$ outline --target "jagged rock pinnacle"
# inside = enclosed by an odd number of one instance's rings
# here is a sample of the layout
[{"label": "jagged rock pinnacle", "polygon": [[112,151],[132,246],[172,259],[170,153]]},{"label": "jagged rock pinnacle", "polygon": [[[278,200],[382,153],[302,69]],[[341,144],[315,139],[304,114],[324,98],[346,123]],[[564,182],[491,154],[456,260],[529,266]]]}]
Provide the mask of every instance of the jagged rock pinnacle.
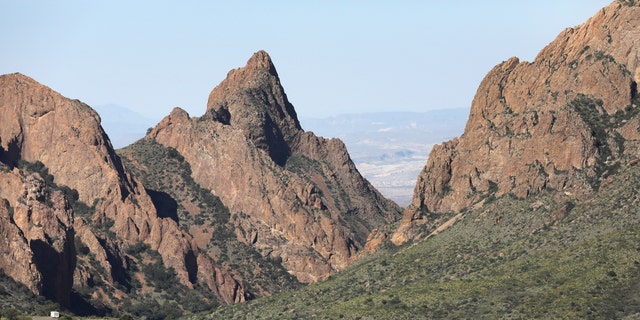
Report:
[{"label": "jagged rock pinnacle", "polygon": [[276,70],[268,53],[264,50],[260,50],[252,55],[252,56],[247,63],[246,68],[250,70],[255,69],[261,69],[269,71],[272,75],[277,76]]},{"label": "jagged rock pinnacle", "polygon": [[324,279],[336,270],[344,269],[364,243],[371,230],[397,220],[401,211],[397,205],[384,198],[358,173],[343,143],[337,139],[324,139],[301,129],[293,106],[288,100],[270,58],[266,52],[260,51],[252,56],[244,67],[229,71],[227,78],[210,92],[207,112],[201,118],[190,118],[178,109],[161,121],[149,135],[159,143],[176,149],[190,164],[194,180],[203,187],[212,190],[231,212],[231,221],[239,238],[253,246],[264,256],[280,258],[284,267],[301,282],[312,282]]},{"label": "jagged rock pinnacle", "polygon": [[207,112],[203,118],[217,121],[243,130],[248,138],[254,142],[256,146],[267,151],[276,163],[283,164],[290,154],[290,146],[296,137],[302,130],[293,106],[288,100],[271,59],[265,51],[257,51],[248,61],[245,67],[235,69],[229,72],[226,79],[213,89],[209,96]]}]

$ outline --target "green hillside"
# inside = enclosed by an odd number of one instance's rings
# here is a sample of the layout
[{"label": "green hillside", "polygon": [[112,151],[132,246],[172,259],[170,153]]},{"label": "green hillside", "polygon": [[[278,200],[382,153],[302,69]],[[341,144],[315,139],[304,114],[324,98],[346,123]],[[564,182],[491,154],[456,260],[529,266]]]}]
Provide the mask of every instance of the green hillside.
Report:
[{"label": "green hillside", "polygon": [[619,174],[602,185],[599,192],[577,201],[562,193],[553,191],[524,200],[507,195],[486,204],[481,208],[463,213],[463,219],[440,235],[398,248],[387,247],[378,253],[364,259],[327,281],[271,297],[217,309],[213,313],[201,314],[189,319],[291,319],[302,318],[339,319],[494,318],[569,318],[575,319],[640,318],[640,231],[638,210],[640,206],[640,165],[620,169]]},{"label": "green hillside", "polygon": [[[192,179],[190,166],[175,149],[165,147],[150,139],[141,139],[135,143],[118,151],[128,168],[141,179],[159,209],[159,214],[170,217],[180,222],[180,227],[187,231],[194,228],[202,230],[202,238],[207,239],[206,249],[216,253],[222,266],[236,273],[244,282],[246,288],[259,295],[297,288],[300,284],[274,259],[264,258],[252,247],[238,240],[233,230],[233,226],[229,223],[229,212],[222,202],[208,190],[204,189]],[[192,307],[209,308],[206,304],[201,303]]]}]

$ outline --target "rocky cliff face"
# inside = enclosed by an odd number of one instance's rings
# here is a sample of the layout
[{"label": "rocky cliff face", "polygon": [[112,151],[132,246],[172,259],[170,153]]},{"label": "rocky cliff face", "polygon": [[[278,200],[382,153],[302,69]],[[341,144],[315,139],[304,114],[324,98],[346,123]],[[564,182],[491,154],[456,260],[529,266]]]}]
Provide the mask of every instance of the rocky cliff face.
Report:
[{"label": "rocky cliff face", "polygon": [[70,294],[73,283],[73,273],[76,263],[74,245],[73,215],[64,195],[58,191],[51,190],[39,176],[22,172],[16,168],[12,170],[0,163],[0,224],[0,234],[2,246],[0,253],[0,269],[12,278],[24,284],[35,293],[56,300],[65,305],[70,305]]},{"label": "rocky cliff face", "polygon": [[206,114],[201,117],[192,119],[184,110],[176,109],[158,124],[149,137],[166,146],[175,148],[190,164],[194,180],[217,195],[232,213],[230,219],[239,238],[257,248],[262,255],[282,259],[282,265],[302,282],[312,282],[323,279],[348,265],[354,253],[363,247],[369,232],[378,226],[395,221],[400,216],[398,206],[382,197],[357,171],[342,142],[336,139],[324,139],[302,130],[293,107],[287,98],[271,60],[266,52],[260,51],[252,56],[245,67],[231,71],[225,80],[210,93]]},{"label": "rocky cliff face", "polygon": [[515,58],[511,58],[492,69],[479,86],[464,133],[461,137],[434,147],[416,185],[412,204],[405,211],[402,223],[392,238],[395,243],[402,243],[416,235],[415,225],[426,223],[439,213],[458,212],[467,208],[480,205],[489,199],[507,194],[522,198],[546,190],[559,190],[577,197],[598,190],[605,179],[614,173],[617,167],[638,156],[638,99],[637,84],[640,77],[638,61],[640,34],[640,9],[638,5],[619,1],[605,7],[583,25],[563,31],[554,41],[541,51],[533,62],[522,62]]},{"label": "rocky cliff face", "polygon": [[[178,316],[175,310],[198,311],[204,307],[239,302],[256,295],[266,295],[297,286],[299,282],[315,282],[347,266],[364,244],[371,230],[400,218],[400,207],[381,196],[357,171],[342,142],[336,139],[324,139],[303,131],[292,106],[288,101],[269,56],[259,51],[249,61],[246,67],[231,71],[227,79],[212,91],[206,114],[199,118],[192,118],[177,108],[146,137],[133,147],[121,151],[129,169],[114,151],[95,111],[80,101],[68,99],[23,74],[0,75],[0,231],[5,240],[0,243],[0,270],[37,293],[69,306],[80,298],[104,309],[148,317]],[[157,305],[158,294],[165,306]]]},{"label": "rocky cliff face", "polygon": [[[100,118],[90,107],[76,100],[70,100],[24,75],[11,74],[0,76],[0,161],[7,171],[0,180],[4,185],[0,191],[0,198],[6,199],[2,223],[9,241],[0,244],[20,247],[0,249],[18,256],[0,266],[6,272],[19,272],[14,277],[38,293],[54,290],[52,295],[65,304],[69,302],[72,284],[79,288],[91,285],[96,268],[107,270],[102,276],[112,285],[121,282],[129,285],[122,277],[135,257],[125,254],[125,249],[142,242],[160,254],[162,266],[174,269],[180,282],[188,288],[199,282],[210,288],[221,302],[230,303],[244,300],[244,290],[241,284],[224,270],[218,269],[208,256],[200,254],[190,235],[182,231],[174,220],[160,217],[151,199],[139,182],[129,174],[116,154],[100,125]],[[39,194],[41,188],[33,172],[18,175],[15,168],[23,168],[25,164],[41,163],[49,178],[49,190],[64,187],[69,193],[56,192]],[[82,260],[77,269],[74,264],[74,234],[86,246],[92,258]],[[69,202],[83,202],[89,212],[74,219]],[[109,300],[94,291],[93,298]],[[11,270],[18,265],[25,266],[19,270]],[[75,194],[76,199],[68,199],[70,194]],[[7,210],[13,213],[7,217]]]}]

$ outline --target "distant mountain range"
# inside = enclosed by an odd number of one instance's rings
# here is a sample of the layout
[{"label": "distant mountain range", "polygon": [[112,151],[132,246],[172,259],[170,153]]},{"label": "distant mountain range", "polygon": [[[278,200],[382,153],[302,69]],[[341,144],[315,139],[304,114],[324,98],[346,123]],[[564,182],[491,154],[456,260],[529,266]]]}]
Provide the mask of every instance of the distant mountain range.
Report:
[{"label": "distant mountain range", "polygon": [[410,203],[418,174],[423,167],[433,145],[460,135],[463,131],[469,112],[468,108],[453,108],[419,112],[379,112],[352,114],[346,114],[323,118],[306,118],[301,121],[304,128],[324,137],[337,137],[344,141],[354,162],[361,173],[385,196],[395,201],[403,207]]},{"label": "distant mountain range", "polygon": [[97,105],[94,108],[99,114],[101,118],[101,125],[109,136],[114,148],[118,149],[126,146],[138,140],[144,136],[147,129],[154,126],[159,120],[150,118],[131,109],[126,107],[114,104]]},{"label": "distant mountain range", "polygon": [[[495,319],[499,318],[570,319],[638,319],[640,314],[640,193],[640,74],[637,45],[640,41],[640,2],[621,0],[608,5],[582,25],[564,30],[529,63],[513,57],[495,66],[482,81],[468,111],[456,109],[417,113],[396,112],[349,115],[300,121],[281,84],[276,69],[266,51],[256,52],[242,68],[234,69],[210,92],[205,113],[196,117],[177,107],[155,125],[118,106],[100,107],[103,116],[79,100],[67,98],[19,72],[0,76],[0,314],[5,318],[54,310],[68,311],[75,316],[204,319]],[[404,209],[383,196],[359,171],[402,205],[413,188],[413,199]],[[115,151],[112,146],[122,146],[147,132],[143,138]],[[124,138],[112,144],[107,134]]]},{"label": "distant mountain range", "polygon": [[[384,195],[404,207],[410,203],[417,176],[422,168],[433,145],[460,135],[463,131],[469,112],[468,108],[453,108],[418,112],[380,112],[345,114],[322,118],[304,118],[300,121],[304,129],[328,138],[337,137],[344,141],[359,171]],[[113,104],[94,107],[101,117],[103,127],[111,139],[114,149],[122,148],[143,137],[147,128],[153,127],[158,122],[129,108]]]}]

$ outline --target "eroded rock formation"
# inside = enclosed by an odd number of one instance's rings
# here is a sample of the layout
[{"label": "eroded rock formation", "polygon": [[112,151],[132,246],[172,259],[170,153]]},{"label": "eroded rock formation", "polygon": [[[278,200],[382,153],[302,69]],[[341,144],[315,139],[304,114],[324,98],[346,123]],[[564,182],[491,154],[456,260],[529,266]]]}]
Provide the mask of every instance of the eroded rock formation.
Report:
[{"label": "eroded rock formation", "polygon": [[433,213],[453,213],[481,204],[488,199],[509,193],[516,197],[525,197],[546,190],[560,190],[577,197],[598,189],[602,180],[611,174],[630,157],[638,157],[638,78],[638,56],[640,37],[640,7],[617,1],[604,8],[582,25],[564,30],[556,39],[540,52],[533,62],[522,62],[513,57],[493,68],[483,80],[476,93],[464,134],[459,138],[434,147],[424,168],[418,178],[412,203],[405,211],[402,223],[392,238],[395,243],[402,243],[416,235],[413,225],[427,223]]},{"label": "eroded rock formation", "polygon": [[[302,130],[293,107],[288,101],[269,56],[262,51],[255,54],[244,68],[231,71],[227,79],[211,92],[206,115],[193,119],[177,108],[144,139],[156,143],[139,145],[176,157],[173,166],[167,162],[165,170],[177,170],[172,179],[181,183],[181,191],[171,192],[172,183],[152,189],[140,183],[150,162],[144,160],[145,152],[123,151],[138,176],[134,176],[114,150],[101,126],[99,115],[83,102],[68,99],[23,74],[0,75],[0,229],[5,240],[0,245],[0,269],[38,294],[48,296],[65,305],[70,305],[72,291],[109,309],[122,309],[121,299],[134,299],[133,303],[144,305],[145,301],[135,299],[134,295],[152,296],[151,291],[174,285],[161,283],[172,280],[173,271],[180,287],[208,291],[195,300],[184,301],[197,311],[199,302],[210,304],[239,302],[256,295],[265,295],[297,285],[297,281],[310,282],[321,280],[351,263],[355,253],[363,248],[368,235],[373,229],[398,220],[401,212],[396,204],[382,197],[357,171],[342,142],[337,139],[325,139]],[[128,303],[125,312],[150,311]],[[177,206],[183,206],[189,216],[177,217]],[[239,267],[237,262],[243,258],[257,265]]]},{"label": "eroded rock formation", "polygon": [[[22,260],[12,262],[39,269],[31,276],[38,278],[44,271],[38,266],[39,252],[34,249],[40,239],[49,234],[51,239],[67,239],[58,235],[51,234],[63,232],[58,229],[32,235],[26,230],[39,230],[36,225],[63,225],[65,234],[72,240],[61,240],[61,244],[54,243],[54,248],[65,262],[70,251],[64,250],[70,241],[73,249],[74,233],[78,235],[101,265],[107,270],[108,281],[115,281],[113,267],[124,268],[126,264],[123,252],[125,248],[140,242],[159,252],[164,265],[175,270],[178,278],[184,285],[190,287],[197,281],[207,284],[222,302],[231,303],[244,300],[244,292],[241,284],[224,271],[219,269],[205,257],[201,257],[189,234],[183,232],[173,220],[159,217],[152,201],[139,182],[129,174],[116,154],[100,125],[100,118],[89,106],[77,100],[68,99],[30,78],[20,74],[0,75],[0,160],[9,170],[23,163],[42,163],[56,186],[63,186],[77,191],[78,200],[92,207],[92,216],[72,219],[72,213],[64,211],[71,217],[63,219],[59,217],[61,210],[70,210],[64,196],[53,192],[51,205],[38,205],[32,208],[21,205],[20,196],[15,193],[24,188],[17,183],[2,190],[0,197],[8,200],[8,207],[14,207],[15,218],[6,227],[8,232],[16,228],[20,229],[30,250],[22,254]],[[88,276],[83,266],[74,271],[74,266],[70,265],[62,273],[66,279],[76,279],[80,287]],[[50,288],[51,284],[20,276],[19,280],[40,294],[38,287]],[[185,257],[195,255],[202,262],[197,269],[197,276],[190,274],[195,271],[187,265]],[[106,225],[108,230],[115,234],[116,238],[96,234],[91,226]],[[4,183],[17,179],[12,175],[5,175]],[[46,224],[40,223],[37,219],[48,219]]]},{"label": "eroded rock formation", "polygon": [[337,139],[325,139],[303,131],[293,107],[287,98],[271,60],[266,52],[261,51],[254,54],[243,68],[230,71],[226,79],[211,92],[206,112],[202,117],[192,118],[184,111],[177,108],[148,135],[163,145],[177,149],[191,165],[194,180],[217,195],[229,209],[238,237],[255,246],[263,255],[281,258],[284,266],[302,282],[312,282],[326,278],[333,272],[347,266],[355,252],[363,248],[367,235],[378,226],[395,221],[400,216],[398,206],[382,197],[358,172],[350,158],[343,143]]}]

